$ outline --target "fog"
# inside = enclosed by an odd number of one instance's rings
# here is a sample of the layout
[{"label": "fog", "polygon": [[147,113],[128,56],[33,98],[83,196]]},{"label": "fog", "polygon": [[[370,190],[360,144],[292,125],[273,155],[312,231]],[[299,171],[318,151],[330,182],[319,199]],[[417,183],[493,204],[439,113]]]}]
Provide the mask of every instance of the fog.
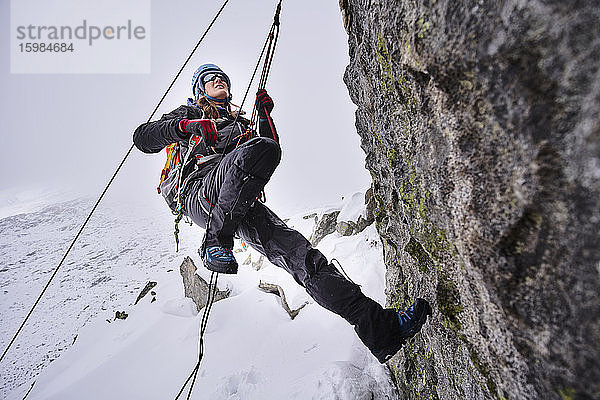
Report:
[{"label": "fog", "polygon": [[[11,73],[9,50],[13,30],[3,29],[0,41],[3,57],[0,69],[0,123],[2,156],[0,160],[0,191],[5,194],[33,187],[62,189],[71,188],[92,196],[98,195],[131,145],[133,129],[146,120],[223,1],[151,1],[151,22],[147,33],[150,41],[150,73]],[[284,158],[266,189],[267,203],[282,215],[338,201],[343,195],[368,188],[371,179],[364,167],[364,156],[354,125],[354,107],[343,82],[343,73],[348,61],[347,36],[343,28],[337,1],[284,0],[281,18],[281,32],[267,88],[276,104],[272,114],[281,138]],[[209,62],[219,65],[231,78],[234,104],[240,103],[272,21],[276,1],[257,0],[253,1],[231,0],[174,86],[153,119],[182,105],[190,95],[190,78],[198,65]],[[142,202],[157,198],[156,187],[165,156],[164,152],[148,156],[134,148],[110,190],[110,197]],[[1,0],[2,26],[10,26],[10,1]],[[244,108],[249,112],[256,90],[258,76]],[[108,61],[119,63],[132,54],[128,53]],[[64,14],[70,10],[55,10]]]}]

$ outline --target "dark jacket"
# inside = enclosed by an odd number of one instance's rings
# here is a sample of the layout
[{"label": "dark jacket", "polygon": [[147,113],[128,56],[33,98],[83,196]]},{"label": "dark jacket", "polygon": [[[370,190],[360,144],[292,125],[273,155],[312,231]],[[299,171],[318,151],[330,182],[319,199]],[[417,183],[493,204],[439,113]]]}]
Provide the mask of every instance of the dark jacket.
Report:
[{"label": "dark jacket", "polygon": [[[243,136],[249,124],[247,119],[239,117],[234,127],[234,117],[228,115],[216,120],[218,139],[214,146],[207,146],[202,138],[193,148],[192,152],[188,156],[189,136],[179,131],[178,124],[181,119],[205,119],[204,111],[199,107],[194,105],[182,105],[168,114],[164,114],[160,120],[143,123],[134,131],[133,140],[136,147],[144,153],[156,153],[173,143],[179,143],[179,157],[182,164],[181,177],[177,176],[179,170],[172,170],[167,177],[161,184],[160,191],[172,209],[176,206],[175,202],[178,187],[186,187],[187,182],[204,177],[208,172],[218,164],[221,154],[230,152],[238,145],[248,140],[251,136]],[[271,137],[277,137],[276,133],[271,132],[270,124],[260,121],[260,134]],[[225,145],[227,149],[223,152]]]}]

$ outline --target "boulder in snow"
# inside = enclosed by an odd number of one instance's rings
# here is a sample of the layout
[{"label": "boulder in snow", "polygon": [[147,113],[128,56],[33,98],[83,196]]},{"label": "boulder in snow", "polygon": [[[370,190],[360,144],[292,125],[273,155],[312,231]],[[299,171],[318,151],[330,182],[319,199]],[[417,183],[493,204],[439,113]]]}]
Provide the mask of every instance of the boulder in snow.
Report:
[{"label": "boulder in snow", "polygon": [[[192,299],[196,305],[198,312],[206,305],[209,291],[208,283],[196,273],[197,269],[193,261],[190,257],[186,257],[180,267],[180,272],[183,278],[184,289],[185,291],[185,296]],[[217,289],[217,292],[215,298],[215,302],[228,297],[230,293],[230,290],[221,291]]]},{"label": "boulder in snow", "polygon": [[338,233],[343,236],[348,236],[352,235],[355,231],[355,224],[351,222],[342,221],[337,223],[336,228],[335,228]]},{"label": "boulder in snow", "polygon": [[325,214],[318,223],[310,239],[311,244],[316,247],[320,241],[326,236],[334,232],[336,228],[336,224],[338,215],[339,215],[340,211],[335,211],[331,213]]}]

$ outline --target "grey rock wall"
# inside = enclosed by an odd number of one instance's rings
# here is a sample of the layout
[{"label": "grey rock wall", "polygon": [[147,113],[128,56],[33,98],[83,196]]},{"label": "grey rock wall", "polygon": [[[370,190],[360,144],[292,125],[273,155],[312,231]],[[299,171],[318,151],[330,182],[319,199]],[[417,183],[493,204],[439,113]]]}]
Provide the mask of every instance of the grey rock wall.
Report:
[{"label": "grey rock wall", "polygon": [[389,363],[403,399],[600,399],[600,101],[600,6],[594,1],[430,1],[340,0],[343,21],[349,35],[350,63],[344,76],[353,102],[357,105],[356,124],[373,182],[377,227],[384,243],[388,304],[404,307],[417,295],[427,298],[434,306],[434,316],[421,335]]}]

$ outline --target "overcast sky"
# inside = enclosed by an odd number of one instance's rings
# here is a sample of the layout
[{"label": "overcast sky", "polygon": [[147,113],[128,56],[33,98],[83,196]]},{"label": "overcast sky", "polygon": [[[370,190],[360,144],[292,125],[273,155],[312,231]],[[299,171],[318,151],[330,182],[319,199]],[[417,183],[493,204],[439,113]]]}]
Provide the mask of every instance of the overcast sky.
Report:
[{"label": "overcast sky", "polygon": [[[128,74],[10,74],[10,0],[0,0],[3,29],[0,44],[3,56],[0,68],[0,123],[2,156],[0,160],[0,192],[5,193],[25,187],[77,187],[94,196],[98,195],[132,142],[132,132],[140,123],[145,122],[175,74],[222,3],[222,0],[194,0],[152,1],[150,30],[151,52],[150,73]],[[368,188],[371,179],[364,167],[364,156],[354,125],[354,108],[343,81],[343,73],[348,61],[347,36],[343,28],[337,0],[284,0],[280,38],[267,88],[275,103],[273,117],[278,128],[284,153],[282,161],[266,190],[268,205],[282,215],[334,202],[344,195]],[[190,79],[197,65],[208,62],[219,64],[231,77],[234,102],[240,102],[272,20],[276,0],[231,1],[156,114],[155,119],[184,103],[190,95]],[[147,156],[136,149],[129,158],[110,192],[110,196],[119,196],[142,202],[160,200],[155,189],[165,157],[164,152]],[[257,90],[255,82],[251,95]]]}]

